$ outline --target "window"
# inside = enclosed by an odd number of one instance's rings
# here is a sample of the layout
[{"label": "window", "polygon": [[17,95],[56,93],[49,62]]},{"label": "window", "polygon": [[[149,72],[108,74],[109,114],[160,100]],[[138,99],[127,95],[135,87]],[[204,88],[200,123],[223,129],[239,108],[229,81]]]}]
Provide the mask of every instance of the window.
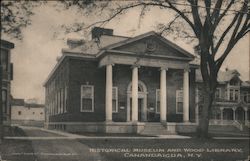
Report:
[{"label": "window", "polygon": [[229,89],[229,100],[232,101],[238,101],[239,99],[240,92],[239,89]]},{"label": "window", "polygon": [[118,88],[117,87],[113,87],[112,90],[112,112],[118,112]]},{"label": "window", "polygon": [[239,98],[239,90],[235,90],[234,99],[234,100],[238,100]]},{"label": "window", "polygon": [[88,85],[82,85],[81,88],[81,112],[94,112],[94,86]]},{"label": "window", "polygon": [[243,101],[246,103],[250,103],[250,93],[248,92],[244,92],[243,97]]},{"label": "window", "polygon": [[7,90],[3,89],[5,90],[2,90],[2,105],[3,113],[7,113]]},{"label": "window", "polygon": [[215,94],[215,98],[218,98],[216,99],[221,98],[221,88],[217,88]]},{"label": "window", "polygon": [[230,100],[234,100],[234,90],[232,89],[230,89],[229,94],[229,98]]},{"label": "window", "polygon": [[2,49],[1,50],[1,56],[0,54],[1,58],[2,70],[4,71],[8,71],[8,60],[9,58],[8,57],[9,53],[8,55],[9,51],[8,50]]},{"label": "window", "polygon": [[21,111],[18,111],[18,115],[21,115]]},{"label": "window", "polygon": [[40,115],[43,115],[43,112],[41,112]]},{"label": "window", "polygon": [[64,113],[64,91],[62,87],[60,90],[60,113]]},{"label": "window", "polygon": [[178,114],[182,114],[183,112],[183,90],[176,90],[176,113]]},{"label": "window", "polygon": [[233,79],[228,83],[232,86],[236,86],[239,85],[239,81],[238,78],[235,78]]},{"label": "window", "polygon": [[33,116],[35,113],[36,112],[33,112]]},{"label": "window", "polygon": [[160,89],[156,89],[156,113],[160,113]]},{"label": "window", "polygon": [[67,89],[69,88],[65,87],[64,91],[65,89],[64,94],[64,112],[67,112]]}]

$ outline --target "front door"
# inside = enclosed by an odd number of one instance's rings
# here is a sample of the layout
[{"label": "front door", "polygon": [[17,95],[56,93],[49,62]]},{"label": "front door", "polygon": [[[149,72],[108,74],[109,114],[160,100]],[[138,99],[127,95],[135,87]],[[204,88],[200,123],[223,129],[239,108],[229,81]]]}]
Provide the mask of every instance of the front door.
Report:
[{"label": "front door", "polygon": [[[142,110],[143,106],[143,98],[138,98],[138,121],[141,121],[139,122],[143,121],[142,118],[143,108]],[[132,121],[132,98],[130,98],[130,118]]]}]

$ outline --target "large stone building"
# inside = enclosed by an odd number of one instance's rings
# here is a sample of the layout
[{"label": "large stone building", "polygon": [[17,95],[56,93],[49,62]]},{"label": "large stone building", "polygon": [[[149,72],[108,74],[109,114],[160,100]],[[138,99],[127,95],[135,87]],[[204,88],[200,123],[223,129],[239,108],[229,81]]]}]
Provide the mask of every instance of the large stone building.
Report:
[{"label": "large stone building", "polygon": [[11,49],[15,48],[14,47],[14,44],[5,40],[0,39],[1,43],[0,47],[1,47],[0,51],[1,63],[1,72],[0,76],[1,82],[1,106],[2,118],[4,126],[5,125],[10,125],[11,110],[10,106],[11,92],[11,81],[13,78],[13,65],[11,62]]},{"label": "large stone building", "polygon": [[150,32],[134,37],[126,37],[113,35],[113,29],[94,28],[92,31],[92,40],[88,41],[75,39],[69,39],[67,42],[69,48],[62,50],[62,55],[57,64],[50,74],[44,85],[46,89],[46,127],[72,131],[105,132],[114,133],[155,133],[162,134],[169,133],[195,131],[198,120],[198,103],[199,101],[197,93],[198,85],[196,81],[196,71],[198,66],[191,63],[194,59],[194,56],[180,47],[154,32]]}]

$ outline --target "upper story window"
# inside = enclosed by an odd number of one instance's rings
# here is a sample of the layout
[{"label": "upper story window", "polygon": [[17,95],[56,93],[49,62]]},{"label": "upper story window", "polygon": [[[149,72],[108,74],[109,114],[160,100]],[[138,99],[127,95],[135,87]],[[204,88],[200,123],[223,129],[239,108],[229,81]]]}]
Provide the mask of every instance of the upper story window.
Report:
[{"label": "upper story window", "polygon": [[216,99],[221,98],[221,88],[217,88],[215,92],[215,98],[218,98]]},{"label": "upper story window", "polygon": [[239,100],[239,96],[240,94],[239,89],[229,89],[229,100],[232,101],[238,101]]},{"label": "upper story window", "polygon": [[243,95],[243,101],[246,103],[250,103],[250,92],[244,92]]},{"label": "upper story window", "polygon": [[8,71],[8,67],[9,57],[9,51],[4,49],[1,49],[1,56],[2,70],[4,71]]},{"label": "upper story window", "polygon": [[234,78],[230,80],[229,85],[232,86],[239,86],[240,84],[240,82],[238,78]]},{"label": "upper story window", "polygon": [[18,111],[18,115],[21,115],[21,111]]},{"label": "upper story window", "polygon": [[183,90],[176,90],[176,113],[178,114],[182,114],[183,112]]},{"label": "upper story window", "polygon": [[113,87],[112,90],[112,112],[118,112],[118,88],[117,87]]},{"label": "upper story window", "polygon": [[82,85],[81,88],[81,112],[94,112],[94,86],[90,85]]}]

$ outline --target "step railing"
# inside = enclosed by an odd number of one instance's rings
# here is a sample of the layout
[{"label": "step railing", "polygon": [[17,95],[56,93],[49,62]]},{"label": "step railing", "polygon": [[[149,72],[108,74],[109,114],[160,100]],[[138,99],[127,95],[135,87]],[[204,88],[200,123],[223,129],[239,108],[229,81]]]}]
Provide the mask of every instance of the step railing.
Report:
[{"label": "step railing", "polygon": [[243,131],[243,124],[236,120],[234,120],[233,123],[234,126],[241,131]]},{"label": "step railing", "polygon": [[241,131],[243,131],[243,125],[244,127],[243,123],[242,123],[237,120],[218,120],[214,119],[209,121],[209,125],[222,125],[227,126],[228,125],[232,125]]},{"label": "step railing", "polygon": [[212,119],[209,121],[209,125],[232,125],[233,124],[233,120],[222,120]]}]

